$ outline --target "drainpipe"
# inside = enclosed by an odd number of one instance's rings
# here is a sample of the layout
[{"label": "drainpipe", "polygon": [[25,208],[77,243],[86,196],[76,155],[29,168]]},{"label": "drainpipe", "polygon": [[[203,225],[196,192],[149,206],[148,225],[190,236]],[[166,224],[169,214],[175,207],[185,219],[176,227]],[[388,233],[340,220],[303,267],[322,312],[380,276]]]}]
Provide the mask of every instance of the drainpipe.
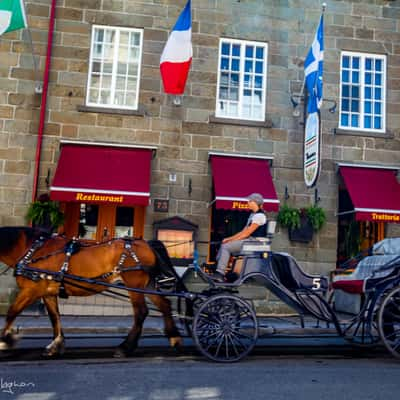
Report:
[{"label": "drainpipe", "polygon": [[43,138],[44,124],[45,126],[46,108],[47,98],[50,68],[51,60],[51,55],[53,38],[54,26],[55,22],[56,0],[52,0],[51,4],[49,26],[48,37],[47,50],[44,74],[43,79],[43,88],[41,102],[37,144],[36,148],[35,165],[32,194],[32,202],[36,200],[37,191],[38,185],[41,150]]}]

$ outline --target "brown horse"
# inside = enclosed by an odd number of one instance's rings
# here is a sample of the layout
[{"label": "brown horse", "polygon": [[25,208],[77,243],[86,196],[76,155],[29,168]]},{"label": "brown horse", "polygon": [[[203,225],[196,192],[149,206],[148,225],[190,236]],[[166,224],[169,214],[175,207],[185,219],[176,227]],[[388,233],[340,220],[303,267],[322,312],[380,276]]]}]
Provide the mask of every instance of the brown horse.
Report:
[{"label": "brown horse", "polygon": [[[62,330],[58,305],[58,297],[60,293],[61,282],[55,278],[67,259],[64,249],[70,240],[62,236],[50,236],[42,240],[35,250],[31,247],[37,245],[41,232],[32,228],[24,227],[1,227],[0,232],[0,261],[15,269],[28,257],[25,266],[55,272],[43,275],[36,280],[25,276],[17,275],[16,280],[20,290],[15,300],[7,312],[5,325],[0,338],[0,349],[7,349],[14,344],[15,338],[12,334],[12,325],[17,316],[28,306],[38,300],[42,298],[52,324],[54,336],[52,342],[47,346],[44,354],[50,356],[63,354],[64,348],[64,338]],[[122,239],[116,239],[93,245],[82,245],[76,253],[70,256],[66,273],[85,278],[96,278],[104,282],[112,283],[116,278],[123,280],[125,287],[145,289],[151,281],[152,272],[156,273],[158,266],[158,258],[148,243],[143,240],[132,240],[130,247],[126,245],[126,241]],[[129,291],[129,295],[134,311],[134,323],[127,337],[117,348],[115,355],[121,357],[131,355],[137,346],[148,310],[143,293]],[[170,301],[165,297],[151,293],[150,298],[163,315],[165,332],[172,347],[181,345],[181,338],[172,317]],[[71,280],[65,279],[63,284],[66,295],[71,296],[88,296],[105,291],[106,287],[89,283],[79,282],[78,288]],[[29,250],[33,250],[33,255],[29,255]],[[118,265],[121,272],[115,270]]]}]

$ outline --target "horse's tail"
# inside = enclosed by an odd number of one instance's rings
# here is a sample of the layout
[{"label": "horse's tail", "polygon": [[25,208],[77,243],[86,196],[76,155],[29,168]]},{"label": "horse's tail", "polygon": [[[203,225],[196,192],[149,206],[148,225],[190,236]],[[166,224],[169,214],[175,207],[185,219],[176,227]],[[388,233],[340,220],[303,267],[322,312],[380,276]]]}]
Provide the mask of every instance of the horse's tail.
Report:
[{"label": "horse's tail", "polygon": [[184,290],[184,286],[179,276],[176,272],[174,268],[165,246],[160,240],[149,240],[148,243],[154,252],[156,256],[157,260],[158,272],[167,276],[168,277],[175,277],[177,284],[177,290]]}]

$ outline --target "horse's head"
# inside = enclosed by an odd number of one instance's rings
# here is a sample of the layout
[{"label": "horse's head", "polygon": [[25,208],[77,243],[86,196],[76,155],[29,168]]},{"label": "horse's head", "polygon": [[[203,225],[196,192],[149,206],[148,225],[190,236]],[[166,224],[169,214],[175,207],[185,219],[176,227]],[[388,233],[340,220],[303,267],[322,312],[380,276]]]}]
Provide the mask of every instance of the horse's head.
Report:
[{"label": "horse's head", "polygon": [[14,266],[25,254],[29,249],[35,240],[42,236],[47,236],[46,233],[37,229],[28,227],[0,227],[0,261],[9,266]]}]

